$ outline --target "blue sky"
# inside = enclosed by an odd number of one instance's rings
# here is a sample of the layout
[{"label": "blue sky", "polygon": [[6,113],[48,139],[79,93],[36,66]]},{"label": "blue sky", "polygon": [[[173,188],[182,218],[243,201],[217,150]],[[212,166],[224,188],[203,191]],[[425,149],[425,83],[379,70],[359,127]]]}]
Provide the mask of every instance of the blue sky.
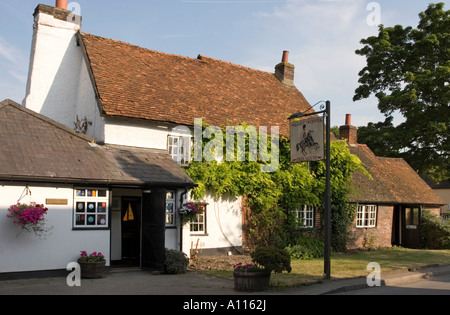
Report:
[{"label": "blue sky", "polygon": [[[381,23],[387,26],[400,25],[416,27],[419,20],[418,14],[426,9],[431,1],[415,0],[384,0],[380,1],[354,0],[141,0],[131,1],[107,0],[77,0],[83,19],[82,30],[91,34],[123,41],[151,49],[195,58],[200,54],[261,70],[273,72],[276,64],[280,62],[283,50],[290,50],[289,61],[296,66],[295,84],[311,104],[330,99],[332,106],[331,120],[333,125],[343,125],[347,113],[352,114],[352,124],[362,126],[368,123],[384,120],[384,116],[379,113],[375,99],[352,102],[354,92],[358,84],[358,73],[365,65],[364,59],[353,52],[360,47],[360,40],[378,33],[378,29],[366,20],[377,12]],[[34,8],[40,3],[54,6],[55,0],[32,1],[28,0],[0,0],[0,100],[8,98],[21,103],[25,95],[32,33]],[[374,9],[373,2],[379,7]]]}]

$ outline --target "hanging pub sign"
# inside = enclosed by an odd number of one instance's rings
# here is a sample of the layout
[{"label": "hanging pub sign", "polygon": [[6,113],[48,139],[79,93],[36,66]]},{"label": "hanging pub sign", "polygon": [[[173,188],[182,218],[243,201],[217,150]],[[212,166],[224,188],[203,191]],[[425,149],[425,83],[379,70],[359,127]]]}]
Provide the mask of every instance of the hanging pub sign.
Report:
[{"label": "hanging pub sign", "polygon": [[324,124],[323,117],[315,117],[297,121],[293,121],[290,123],[291,155],[291,162],[298,163],[308,161],[316,161],[324,159]]}]

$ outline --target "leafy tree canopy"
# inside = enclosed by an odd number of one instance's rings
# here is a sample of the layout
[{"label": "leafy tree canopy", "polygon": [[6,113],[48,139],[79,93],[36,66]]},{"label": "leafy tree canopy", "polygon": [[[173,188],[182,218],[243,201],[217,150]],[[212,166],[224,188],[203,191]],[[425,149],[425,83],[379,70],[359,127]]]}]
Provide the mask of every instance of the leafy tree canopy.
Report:
[{"label": "leafy tree canopy", "polygon": [[[357,55],[365,56],[367,64],[359,73],[359,87],[355,90],[354,101],[367,98],[373,94],[377,97],[379,110],[388,118],[384,123],[370,124],[360,137],[365,137],[364,132],[370,133],[373,138],[372,150],[377,153],[384,152],[389,156],[401,156],[420,174],[428,174],[436,181],[450,178],[450,163],[448,163],[450,150],[450,109],[449,105],[450,97],[450,10],[444,11],[444,3],[429,4],[427,11],[419,13],[420,21],[417,28],[398,26],[392,27],[379,26],[379,34],[362,40],[363,48],[356,51]],[[394,111],[400,112],[405,118],[404,122],[394,128],[391,116]]]}]

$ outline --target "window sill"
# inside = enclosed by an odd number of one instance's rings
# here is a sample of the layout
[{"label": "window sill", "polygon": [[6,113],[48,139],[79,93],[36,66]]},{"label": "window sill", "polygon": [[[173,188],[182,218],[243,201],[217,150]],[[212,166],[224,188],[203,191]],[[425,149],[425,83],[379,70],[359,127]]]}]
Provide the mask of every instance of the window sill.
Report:
[{"label": "window sill", "polygon": [[209,234],[207,233],[198,234],[194,234],[190,233],[190,236],[193,236],[191,237],[195,236],[199,236],[200,237],[205,236],[209,236]]},{"label": "window sill", "polygon": [[92,230],[107,231],[111,229],[108,227],[84,227],[86,228],[78,227],[74,227],[73,226],[72,231],[94,231]]}]

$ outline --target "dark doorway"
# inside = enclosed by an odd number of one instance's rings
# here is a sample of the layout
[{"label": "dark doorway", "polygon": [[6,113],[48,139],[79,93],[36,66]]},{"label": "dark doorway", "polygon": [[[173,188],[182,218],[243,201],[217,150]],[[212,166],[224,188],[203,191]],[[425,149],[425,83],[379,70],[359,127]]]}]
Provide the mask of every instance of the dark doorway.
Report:
[{"label": "dark doorway", "polygon": [[122,264],[125,266],[140,266],[141,238],[141,197],[122,197],[121,221],[122,229]]},{"label": "dark doorway", "polygon": [[398,206],[394,206],[393,220],[392,227],[392,245],[397,246],[401,246],[402,242],[402,234],[401,213],[401,207],[397,205]]},{"label": "dark doorway", "polygon": [[408,248],[420,248],[420,228],[421,208],[418,206],[402,205],[398,205],[394,207],[392,234],[392,244]]}]

